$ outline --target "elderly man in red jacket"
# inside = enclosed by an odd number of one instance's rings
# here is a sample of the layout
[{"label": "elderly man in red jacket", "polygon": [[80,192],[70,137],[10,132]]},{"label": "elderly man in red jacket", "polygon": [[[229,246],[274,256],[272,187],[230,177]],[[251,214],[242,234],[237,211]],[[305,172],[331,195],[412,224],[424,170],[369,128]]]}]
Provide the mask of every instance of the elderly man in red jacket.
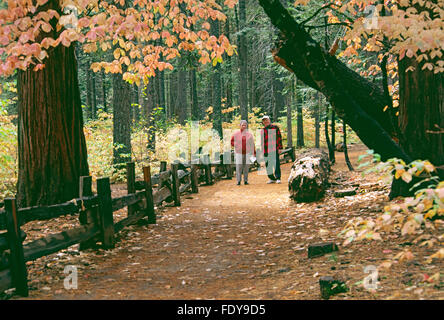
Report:
[{"label": "elderly man in red jacket", "polygon": [[249,167],[252,162],[251,159],[252,155],[256,156],[255,144],[253,135],[248,131],[247,126],[247,121],[243,120],[240,123],[240,130],[234,133],[231,139],[231,145],[234,146],[235,154],[237,185],[241,185],[242,173],[244,177],[244,184],[248,186],[248,177]]}]

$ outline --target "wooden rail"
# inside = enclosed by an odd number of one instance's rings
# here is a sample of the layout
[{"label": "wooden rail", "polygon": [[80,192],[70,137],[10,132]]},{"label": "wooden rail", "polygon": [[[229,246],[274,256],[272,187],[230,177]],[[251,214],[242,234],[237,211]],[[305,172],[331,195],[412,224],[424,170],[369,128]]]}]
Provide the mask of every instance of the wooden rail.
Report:
[{"label": "wooden rail", "polygon": [[[127,164],[127,194],[116,198],[112,198],[109,178],[97,179],[97,194],[92,193],[92,177],[80,177],[79,198],[65,203],[55,205],[23,208],[17,209],[15,199],[5,199],[4,209],[0,210],[0,230],[7,230],[0,233],[0,292],[12,287],[16,288],[16,293],[23,296],[28,296],[26,261],[31,261],[67,248],[75,244],[80,244],[80,250],[96,247],[98,242],[106,249],[113,248],[115,244],[115,235],[127,226],[134,224],[142,219],[146,219],[148,224],[156,224],[156,218],[155,207],[159,207],[165,202],[171,203],[175,206],[181,206],[181,195],[188,193],[197,193],[201,185],[211,185],[221,179],[232,179],[235,166],[233,153],[227,152],[221,155],[217,155],[215,160],[211,162],[209,155],[204,155],[198,163],[173,163],[168,170],[166,162],[161,162],[161,172],[151,175],[151,170],[149,166],[143,168],[143,181],[136,181],[134,162]],[[19,228],[32,221],[47,220],[63,216],[79,214],[80,226],[54,234],[23,244],[27,234]],[[117,211],[128,206],[128,216],[118,222],[114,222],[113,212]],[[283,161],[294,158],[294,149],[290,148],[282,151]],[[257,170],[258,166],[252,166],[250,170]]]}]

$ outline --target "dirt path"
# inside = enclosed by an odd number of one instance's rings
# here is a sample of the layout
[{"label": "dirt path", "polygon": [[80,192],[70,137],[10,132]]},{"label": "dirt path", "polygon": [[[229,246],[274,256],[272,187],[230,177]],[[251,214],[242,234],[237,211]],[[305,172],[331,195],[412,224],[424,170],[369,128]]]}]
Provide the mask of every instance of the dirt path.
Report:
[{"label": "dirt path", "polygon": [[[373,181],[363,198],[358,201],[352,197],[336,200],[330,192],[321,202],[310,204],[296,204],[288,199],[287,180],[292,164],[285,164],[282,168],[283,173],[282,184],[266,185],[267,177],[254,172],[250,177],[250,186],[236,186],[234,181],[221,181],[210,187],[200,187],[199,194],[183,198],[182,207],[170,207],[162,211],[157,225],[143,226],[133,226],[121,233],[115,249],[108,251],[88,251],[79,253],[76,248],[46,257],[30,265],[30,299],[319,299],[319,276],[339,274],[346,279],[351,291],[334,298],[341,299],[369,299],[390,297],[418,299],[411,291],[403,291],[400,277],[385,277],[383,292],[370,293],[354,283],[361,281],[368,275],[363,272],[364,266],[377,263],[384,258],[383,250],[389,245],[383,242],[362,244],[354,249],[342,249],[336,254],[313,259],[307,259],[307,244],[325,241],[334,241],[340,244],[337,234],[350,217],[380,211],[386,201],[387,190]],[[337,153],[337,161],[332,178],[344,184],[362,182],[359,174],[346,172],[342,154]],[[63,286],[63,268],[67,265],[76,265],[79,271],[78,290],[65,290]],[[438,298],[441,292],[432,288],[430,292],[426,289],[421,292],[421,297]],[[357,157],[364,152],[362,147],[351,151],[350,156],[355,166]]]}]

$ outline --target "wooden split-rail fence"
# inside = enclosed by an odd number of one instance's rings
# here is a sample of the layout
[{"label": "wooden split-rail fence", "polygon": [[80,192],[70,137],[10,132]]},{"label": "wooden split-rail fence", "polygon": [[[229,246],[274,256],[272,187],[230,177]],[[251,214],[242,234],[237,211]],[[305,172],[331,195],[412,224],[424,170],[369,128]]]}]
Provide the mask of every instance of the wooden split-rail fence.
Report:
[{"label": "wooden split-rail fence", "polygon": [[[202,156],[197,163],[186,163],[174,162],[167,170],[167,162],[160,162],[160,173],[152,175],[150,166],[143,167],[143,180],[137,182],[135,172],[135,162],[127,163],[127,195],[112,198],[109,178],[97,179],[96,186],[97,194],[92,193],[92,176],[80,177],[79,198],[65,203],[47,206],[24,208],[17,208],[15,198],[4,199],[4,210],[0,210],[0,293],[10,288],[14,288],[17,295],[28,296],[27,273],[26,263],[62,250],[76,244],[80,244],[80,250],[95,247],[99,242],[104,249],[114,248],[115,242],[115,235],[127,226],[134,224],[143,219],[149,224],[156,224],[156,218],[155,207],[159,207],[163,202],[171,203],[175,206],[181,206],[180,196],[186,193],[198,193],[199,186],[210,185],[223,178],[232,179],[234,170],[233,153],[228,152],[216,156],[217,161],[210,161],[209,155]],[[25,243],[26,234],[20,227],[32,221],[40,221],[52,219],[67,215],[78,215],[80,226]],[[114,221],[113,212],[128,207],[128,216],[118,222]],[[282,151],[283,161],[294,160],[294,148],[289,148]],[[250,170],[257,170],[259,166],[252,166]]]}]

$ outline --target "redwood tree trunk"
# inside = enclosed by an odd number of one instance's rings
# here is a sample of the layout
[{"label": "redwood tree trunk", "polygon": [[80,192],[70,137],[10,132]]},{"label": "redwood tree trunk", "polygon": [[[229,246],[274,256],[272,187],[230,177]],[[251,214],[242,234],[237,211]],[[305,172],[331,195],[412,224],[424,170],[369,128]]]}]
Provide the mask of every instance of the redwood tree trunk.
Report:
[{"label": "redwood tree trunk", "polygon": [[61,45],[48,52],[49,57],[45,61],[45,68],[40,71],[27,70],[18,72],[18,112],[19,116],[18,135],[18,155],[19,163],[17,200],[20,207],[54,204],[70,200],[78,196],[79,182],[79,177],[89,174],[86,143],[83,131],[83,122],[77,74],[77,65],[74,46],[66,47]]},{"label": "redwood tree trunk", "polygon": [[[401,134],[399,142],[406,152],[415,159],[429,160],[436,166],[444,166],[444,140],[443,136],[444,120],[444,73],[433,74],[433,71],[426,70],[422,70],[422,64],[418,64],[415,59],[410,59],[406,57],[398,62],[399,70],[399,126]],[[414,71],[404,71],[411,66],[415,67]]]}]

